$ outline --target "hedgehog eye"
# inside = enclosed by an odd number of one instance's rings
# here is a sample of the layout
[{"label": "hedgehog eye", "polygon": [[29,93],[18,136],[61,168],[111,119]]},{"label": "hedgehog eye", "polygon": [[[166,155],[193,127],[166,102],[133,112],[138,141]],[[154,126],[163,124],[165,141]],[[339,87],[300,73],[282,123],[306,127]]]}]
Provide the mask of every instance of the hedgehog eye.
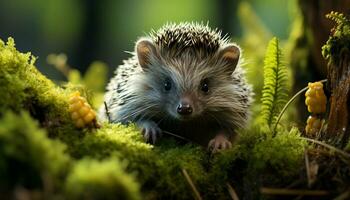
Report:
[{"label": "hedgehog eye", "polygon": [[201,84],[201,89],[204,93],[208,93],[209,91],[208,79],[204,79]]},{"label": "hedgehog eye", "polygon": [[171,89],[171,83],[169,79],[167,79],[168,80],[165,80],[164,84],[164,88],[167,92],[168,91]]}]

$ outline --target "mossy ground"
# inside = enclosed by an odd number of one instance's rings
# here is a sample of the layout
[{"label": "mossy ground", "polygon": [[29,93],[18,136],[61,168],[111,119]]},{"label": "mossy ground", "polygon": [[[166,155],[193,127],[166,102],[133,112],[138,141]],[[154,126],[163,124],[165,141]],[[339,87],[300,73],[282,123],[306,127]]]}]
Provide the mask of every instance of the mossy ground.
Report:
[{"label": "mossy ground", "polygon": [[295,178],[299,176],[306,144],[300,137],[300,133],[295,129],[288,131],[281,128],[276,137],[259,127],[253,127],[240,133],[241,138],[232,149],[212,155],[205,148],[191,144],[184,144],[171,138],[164,138],[155,146],[144,143],[138,129],[133,125],[126,126],[118,124],[103,124],[101,129],[76,129],[69,118],[68,103],[69,94],[77,88],[71,86],[63,88],[58,86],[37,71],[34,65],[35,58],[29,53],[25,54],[18,52],[15,48],[13,39],[9,39],[6,44],[0,40],[0,193],[12,198],[25,190],[26,195],[38,197],[42,199],[186,199],[193,199],[193,192],[182,172],[186,170],[193,182],[204,199],[230,199],[227,183],[235,188],[240,196],[253,199],[262,198],[258,188],[262,186],[286,186]]}]

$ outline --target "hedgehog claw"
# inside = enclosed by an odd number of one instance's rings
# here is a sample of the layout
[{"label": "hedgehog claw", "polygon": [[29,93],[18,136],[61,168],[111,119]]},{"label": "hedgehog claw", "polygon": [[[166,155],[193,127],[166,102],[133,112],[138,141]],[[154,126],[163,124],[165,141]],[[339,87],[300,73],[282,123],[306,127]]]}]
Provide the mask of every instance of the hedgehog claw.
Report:
[{"label": "hedgehog claw", "polygon": [[208,145],[208,149],[211,150],[212,153],[216,153],[223,150],[230,149],[232,147],[232,143],[228,140],[226,136],[222,134],[218,134],[214,139],[210,140],[209,144]]},{"label": "hedgehog claw", "polygon": [[141,128],[141,132],[144,138],[145,142],[153,144],[157,143],[156,142],[158,137],[159,138],[160,137],[162,132],[160,128],[159,128],[157,124],[151,121],[149,121],[145,122],[139,123],[139,125]]}]

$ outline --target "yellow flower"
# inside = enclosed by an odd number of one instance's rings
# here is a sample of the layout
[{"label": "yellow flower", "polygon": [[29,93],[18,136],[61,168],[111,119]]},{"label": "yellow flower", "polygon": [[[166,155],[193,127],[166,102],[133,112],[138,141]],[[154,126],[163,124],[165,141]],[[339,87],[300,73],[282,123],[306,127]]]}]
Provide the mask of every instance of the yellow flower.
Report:
[{"label": "yellow flower", "polygon": [[324,113],[326,111],[326,107],[327,99],[324,93],[323,88],[323,84],[320,82],[316,82],[314,83],[309,83],[308,86],[310,88],[306,91],[305,95],[306,99],[305,100],[305,104],[307,105],[309,113],[310,112],[316,114]]},{"label": "yellow flower", "polygon": [[94,125],[96,122],[96,114],[95,112],[87,102],[87,100],[83,97],[81,97],[79,92],[74,92],[71,96],[69,100],[69,111],[71,114],[71,118],[74,122],[75,126],[78,128],[82,128],[90,125]]}]

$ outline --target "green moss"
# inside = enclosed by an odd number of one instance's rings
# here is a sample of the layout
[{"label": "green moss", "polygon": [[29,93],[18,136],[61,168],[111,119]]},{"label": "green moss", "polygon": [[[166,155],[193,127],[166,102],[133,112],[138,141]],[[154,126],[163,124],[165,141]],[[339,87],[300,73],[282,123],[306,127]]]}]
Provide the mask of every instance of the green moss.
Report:
[{"label": "green moss", "polygon": [[33,57],[29,53],[25,54],[18,53],[15,48],[13,39],[10,38],[7,43],[7,45],[2,41],[0,39],[0,90],[2,98],[0,98],[0,113],[3,113],[8,107],[16,111],[21,110],[25,101],[29,94],[24,92],[26,88],[25,83],[21,80],[20,73],[23,74],[23,71],[22,73],[18,71],[18,68],[21,67],[25,68],[24,63],[26,65],[30,65],[29,63],[34,61]]},{"label": "green moss", "polygon": [[90,93],[80,86],[68,84],[63,88],[57,86],[38,71],[34,65],[35,60],[33,56],[29,53],[24,54],[17,51],[13,39],[9,38],[6,44],[0,40],[0,93],[4,95],[0,100],[0,116],[2,112],[8,109],[18,112],[22,109],[28,110],[33,117],[39,120],[40,124],[47,129],[47,131],[50,137],[58,138],[70,146],[87,132],[89,130],[79,130],[75,128],[70,118],[70,115],[68,111],[68,105],[69,95],[74,91],[80,91],[82,95],[90,99]]},{"label": "green moss", "polygon": [[192,197],[192,193],[191,189],[184,176],[182,171],[186,170],[189,175],[194,183],[200,191],[207,192],[208,188],[208,172],[205,168],[204,162],[207,158],[205,152],[202,148],[197,146],[187,145],[182,146],[177,144],[173,141],[164,141],[160,146],[155,148],[156,160],[159,171],[158,173],[163,177],[157,180],[155,179],[151,180],[156,182],[156,187],[159,188],[159,191],[164,191],[164,199],[167,195],[175,197],[178,199],[188,199]]},{"label": "green moss", "polygon": [[170,140],[164,140],[155,147],[144,142],[139,131],[135,125],[126,126],[118,124],[104,124],[103,127],[92,134],[87,134],[68,149],[75,158],[87,157],[101,159],[114,156],[122,160],[128,164],[126,168],[128,172],[135,173],[138,181],[143,187],[144,192],[151,197],[155,191],[162,191],[161,193],[157,193],[157,197],[172,197],[178,199],[186,199],[192,196],[191,190],[182,174],[182,169],[186,169],[192,177],[194,181],[204,184],[206,179],[206,173],[203,166],[203,159],[205,156],[205,151],[198,147],[194,147],[190,145],[180,146]]},{"label": "green moss", "polygon": [[23,108],[30,111],[31,115],[38,119],[45,127],[49,127],[50,134],[57,134],[54,128],[59,126],[62,127],[71,126],[68,110],[68,103],[69,93],[56,85],[39,72],[34,65],[35,59],[30,53],[23,54],[16,50],[14,40],[11,37],[6,44],[0,40],[0,92],[3,96],[0,100],[0,113],[2,113],[8,109],[18,112]]},{"label": "green moss", "polygon": [[116,159],[111,158],[103,161],[85,159],[78,161],[67,178],[65,186],[66,196],[67,199],[92,199],[96,200],[100,199],[109,200],[116,199],[135,200],[142,199],[139,190],[139,185],[132,176],[125,173],[122,164]]},{"label": "green moss", "polygon": [[[276,136],[272,137],[271,130],[267,127],[263,128],[259,126],[253,126],[248,129],[240,132],[240,137],[238,142],[233,148],[218,155],[212,159],[211,165],[210,180],[222,185],[228,182],[235,186],[236,190],[243,193],[238,194],[252,199],[260,198],[259,188],[265,186],[270,185],[281,186],[291,181],[298,176],[300,172],[300,168],[303,164],[303,154],[306,143],[300,136],[300,133],[297,128],[292,128],[289,132],[280,127]],[[221,187],[217,187],[217,196],[225,194],[227,188]]]},{"label": "green moss", "polygon": [[29,188],[43,188],[44,179],[48,180],[57,186],[61,181],[68,169],[71,162],[69,156],[64,153],[65,145],[58,141],[49,139],[43,129],[39,129],[37,122],[32,119],[27,112],[21,112],[18,116],[12,112],[5,112],[0,120],[0,189],[8,189],[20,185]]},{"label": "green moss", "polygon": [[128,160],[129,164],[128,168],[132,170],[137,169],[138,173],[141,173],[141,177],[147,179],[149,173],[148,172],[150,167],[154,166],[154,161],[155,157],[153,157],[152,146],[147,144],[142,141],[141,135],[138,129],[134,125],[129,126],[125,126],[118,124],[109,124],[105,123],[102,128],[94,132],[87,134],[81,138],[76,138],[72,141],[76,142],[68,148],[69,151],[74,157],[78,159],[86,156],[99,159],[103,159],[113,155],[121,159]]},{"label": "green moss", "polygon": [[[112,124],[104,123],[102,128],[98,129],[82,138],[78,142],[75,146],[71,148],[71,153],[77,157],[88,155],[98,158],[104,158],[111,155],[111,153],[116,152],[122,152],[128,156],[130,156],[136,152],[142,152],[146,153],[151,151],[152,147],[144,142],[138,129],[135,125],[131,125],[127,126],[119,124]],[[79,145],[79,147],[76,146]]]},{"label": "green moss", "polygon": [[295,175],[299,171],[299,167],[302,163],[304,149],[306,145],[306,141],[302,140],[300,136],[300,133],[297,128],[292,128],[289,132],[285,131],[281,131],[274,137],[268,137],[254,145],[251,156],[251,166],[254,171],[259,171],[270,168],[270,169],[275,171],[276,175],[286,177]]}]

